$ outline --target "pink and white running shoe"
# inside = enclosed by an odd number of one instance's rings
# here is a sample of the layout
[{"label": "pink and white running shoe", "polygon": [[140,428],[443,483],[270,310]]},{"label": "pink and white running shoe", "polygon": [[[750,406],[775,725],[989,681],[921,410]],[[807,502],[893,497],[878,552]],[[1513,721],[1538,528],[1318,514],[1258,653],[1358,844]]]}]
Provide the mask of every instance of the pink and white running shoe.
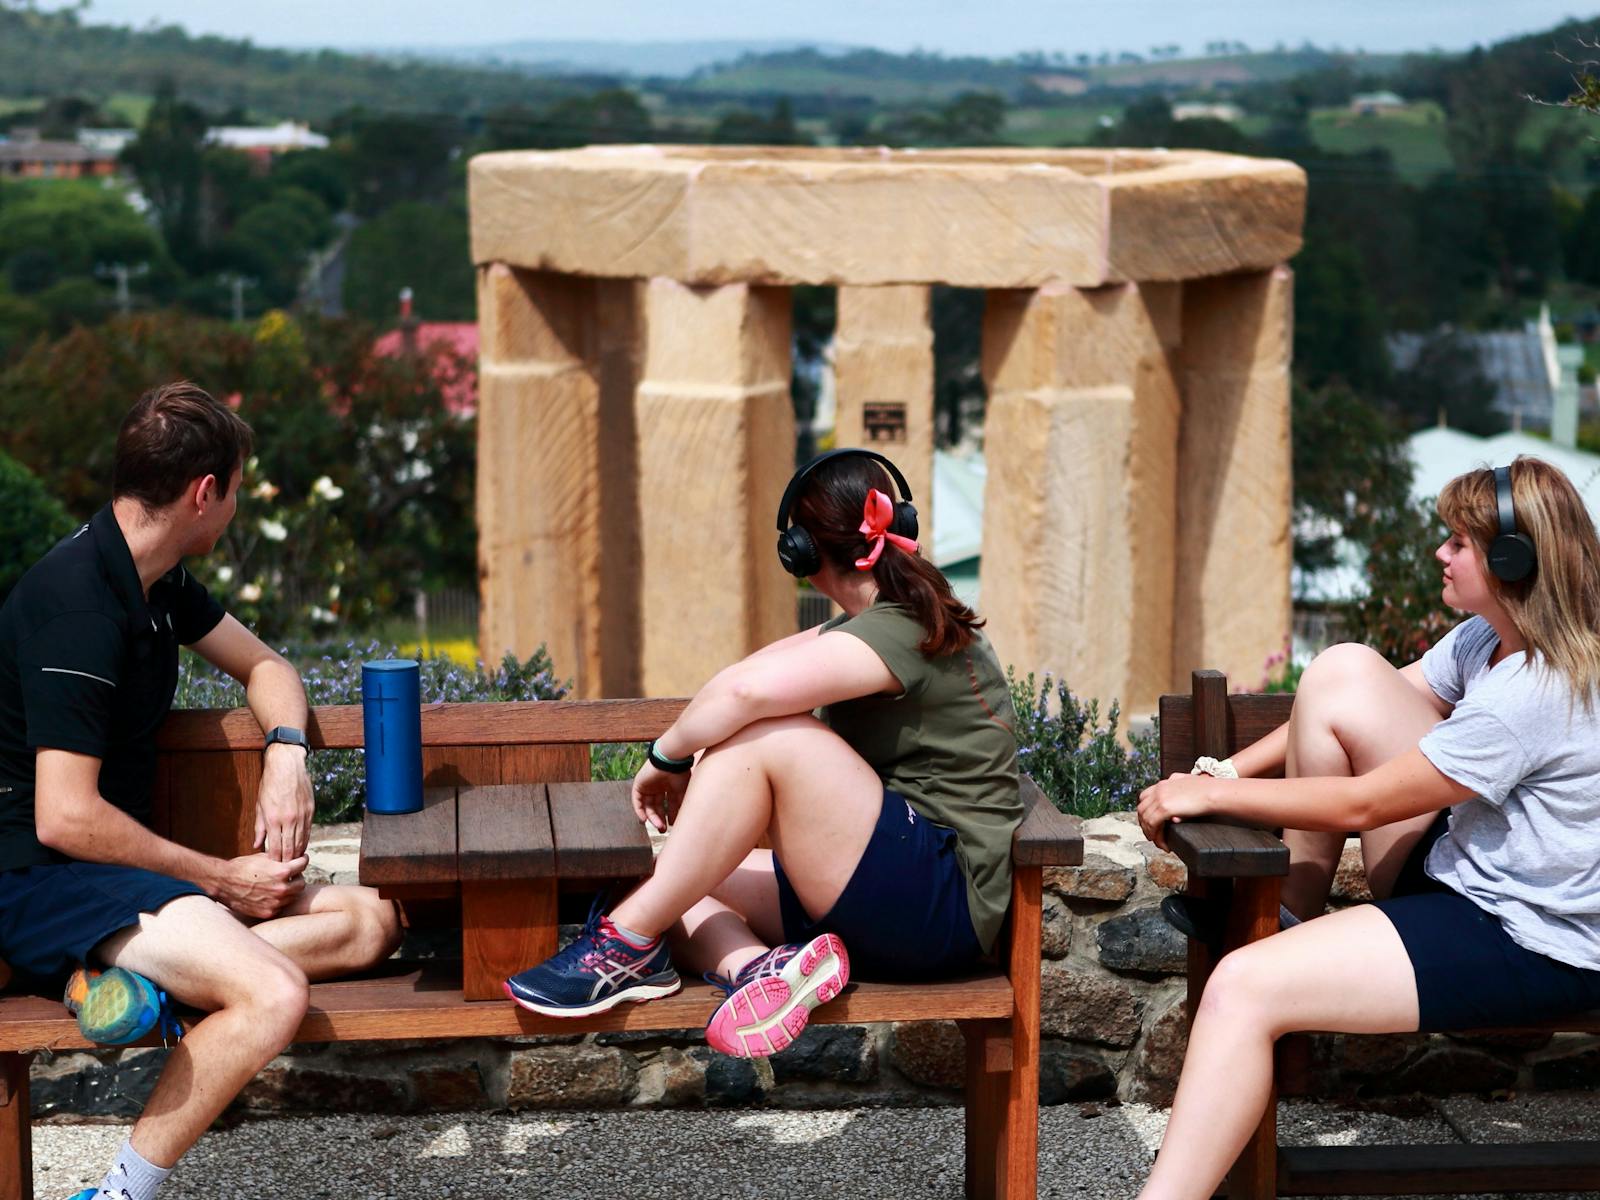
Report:
[{"label": "pink and white running shoe", "polygon": [[842,940],[834,934],[823,934],[804,944],[787,944],[774,948],[746,965],[732,981],[714,976],[706,977],[729,994],[709,1020],[706,1031],[707,1042],[715,1049],[730,1056],[745,1058],[769,1056],[789,1046],[802,1033],[812,1010],[838,996],[849,980],[849,959]]}]

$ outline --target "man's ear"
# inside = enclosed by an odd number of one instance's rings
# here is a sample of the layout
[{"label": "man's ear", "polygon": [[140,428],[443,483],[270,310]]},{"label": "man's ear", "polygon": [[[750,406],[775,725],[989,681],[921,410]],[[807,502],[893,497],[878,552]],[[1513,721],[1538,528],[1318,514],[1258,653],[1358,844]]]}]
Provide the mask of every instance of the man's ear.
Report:
[{"label": "man's ear", "polygon": [[197,479],[190,494],[197,513],[202,514],[208,506],[225,498],[220,494],[217,477],[213,474],[207,474]]}]

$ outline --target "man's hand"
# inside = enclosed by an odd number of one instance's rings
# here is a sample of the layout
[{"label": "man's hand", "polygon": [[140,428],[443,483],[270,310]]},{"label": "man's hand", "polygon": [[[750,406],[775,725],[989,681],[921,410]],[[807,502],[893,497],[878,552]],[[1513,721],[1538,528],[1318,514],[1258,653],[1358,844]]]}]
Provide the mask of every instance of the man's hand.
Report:
[{"label": "man's hand", "polygon": [[298,747],[282,743],[276,743],[266,748],[262,778],[258,793],[253,847],[277,862],[287,862],[304,856],[308,843],[314,807],[314,797],[307,767],[307,752]]},{"label": "man's hand", "polygon": [[635,777],[631,795],[634,811],[640,820],[661,832],[666,831],[680,804],[687,789],[692,772],[670,773],[660,770],[647,761]]},{"label": "man's hand", "polygon": [[1201,817],[1211,812],[1210,795],[1217,781],[1209,775],[1174,774],[1141,792],[1137,811],[1139,823],[1145,836],[1162,849],[1166,850],[1165,827],[1169,822],[1178,823],[1187,818]]},{"label": "man's hand", "polygon": [[216,898],[238,916],[258,920],[268,919],[276,915],[304,890],[305,884],[302,874],[309,860],[303,855],[287,861],[278,861],[265,854],[254,854],[223,861],[213,883]]}]

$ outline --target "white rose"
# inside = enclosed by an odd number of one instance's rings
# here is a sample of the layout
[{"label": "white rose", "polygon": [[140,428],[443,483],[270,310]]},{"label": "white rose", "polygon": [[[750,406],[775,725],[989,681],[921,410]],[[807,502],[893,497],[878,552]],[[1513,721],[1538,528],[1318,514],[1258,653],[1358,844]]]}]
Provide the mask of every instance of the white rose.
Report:
[{"label": "white rose", "polygon": [[316,480],[312,486],[313,493],[322,498],[329,501],[336,501],[342,498],[344,494],[344,490],[333,484],[330,477],[324,475]]},{"label": "white rose", "polygon": [[233,574],[233,569],[229,566],[223,565],[216,568],[215,574],[218,581],[224,583],[231,581]]},{"label": "white rose", "polygon": [[256,603],[262,598],[262,588],[253,582],[240,587],[239,596],[241,600],[247,603]]},{"label": "white rose", "polygon": [[269,519],[263,519],[259,524],[259,529],[262,535],[271,541],[280,542],[286,539],[288,531],[285,525],[280,522]]}]

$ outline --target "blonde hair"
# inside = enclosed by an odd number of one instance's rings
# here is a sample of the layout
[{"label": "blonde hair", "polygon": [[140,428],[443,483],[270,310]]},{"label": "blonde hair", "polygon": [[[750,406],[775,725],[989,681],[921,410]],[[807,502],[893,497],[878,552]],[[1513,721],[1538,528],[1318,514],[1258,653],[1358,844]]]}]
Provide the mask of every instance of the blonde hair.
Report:
[{"label": "blonde hair", "polygon": [[1566,681],[1574,700],[1589,710],[1600,689],[1600,540],[1585,505],[1565,473],[1539,458],[1518,456],[1509,468],[1517,531],[1527,535],[1534,545],[1537,565],[1527,578],[1514,582],[1502,581],[1488,567],[1488,548],[1500,531],[1493,469],[1481,468],[1456,477],[1445,486],[1437,501],[1438,514],[1452,532],[1468,537],[1479,553],[1486,582],[1526,645],[1530,663],[1537,658]]}]

